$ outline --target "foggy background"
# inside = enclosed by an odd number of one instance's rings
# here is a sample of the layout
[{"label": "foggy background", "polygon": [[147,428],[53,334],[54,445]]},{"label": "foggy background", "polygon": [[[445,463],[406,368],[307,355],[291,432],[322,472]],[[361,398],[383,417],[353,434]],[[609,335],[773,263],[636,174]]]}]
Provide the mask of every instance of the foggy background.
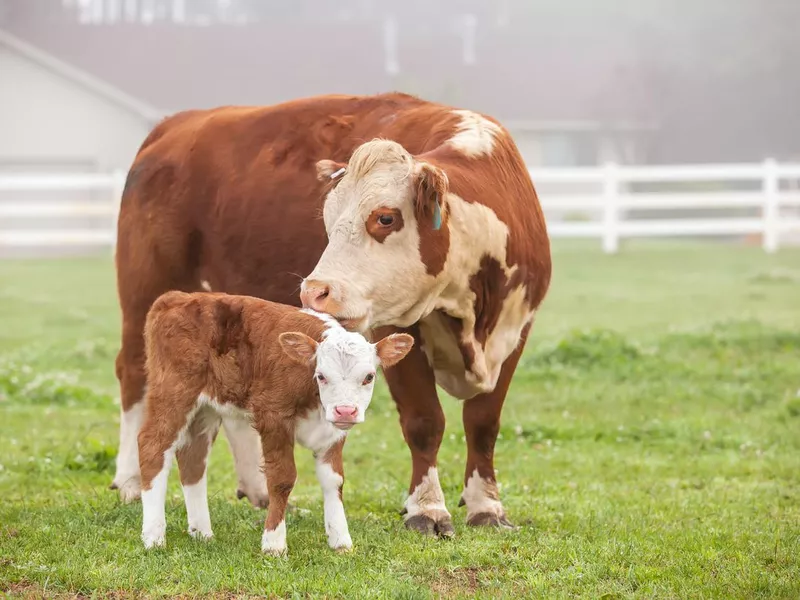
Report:
[{"label": "foggy background", "polygon": [[[0,256],[26,254],[28,249],[78,252],[114,243],[116,209],[125,175],[142,141],[159,119],[181,110],[232,104],[262,105],[325,93],[368,94],[396,90],[493,115],[509,129],[532,172],[553,236],[579,237],[606,236],[605,249],[616,249],[616,219],[671,219],[670,223],[628,224],[628,235],[707,235],[756,242],[765,236],[765,248],[800,242],[800,199],[779,208],[769,197],[770,190],[796,191],[800,185],[800,168],[771,175],[768,158],[784,165],[800,161],[800,0],[344,0],[0,0]],[[607,165],[666,165],[731,164],[724,177],[615,182],[617,192],[747,192],[761,196],[727,198],[726,205],[708,195],[659,200],[645,212],[629,206],[610,216],[603,203],[607,179],[569,179],[555,185],[541,169]],[[574,211],[557,192],[595,197]],[[727,218],[725,222],[674,222],[674,218]],[[36,179],[8,181],[21,173]],[[742,171],[736,163],[753,164]]]},{"label": "foggy background", "polygon": [[[320,93],[369,93],[398,90],[492,114],[513,129],[530,163],[550,165],[592,165],[611,155],[621,163],[688,163],[800,159],[800,3],[796,0],[403,0],[74,0],[2,0],[0,29],[124,92],[161,115],[188,108],[233,104],[267,104]],[[3,73],[2,87],[16,84]]]}]

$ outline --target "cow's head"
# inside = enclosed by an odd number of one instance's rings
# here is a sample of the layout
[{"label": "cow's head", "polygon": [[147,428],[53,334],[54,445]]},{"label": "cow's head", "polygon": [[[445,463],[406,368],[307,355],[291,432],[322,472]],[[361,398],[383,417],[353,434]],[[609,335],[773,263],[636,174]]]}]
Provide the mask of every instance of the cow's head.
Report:
[{"label": "cow's head", "polygon": [[384,140],[373,140],[358,147],[346,166],[326,159],[317,163],[318,178],[331,181],[334,186],[326,198],[323,215],[329,242],[317,265],[300,286],[303,306],[333,315],[348,328],[362,331],[378,325],[408,326],[429,312],[436,297],[437,276],[442,270],[449,246],[447,197],[448,181],[444,172],[433,164],[415,158],[398,143]]}]

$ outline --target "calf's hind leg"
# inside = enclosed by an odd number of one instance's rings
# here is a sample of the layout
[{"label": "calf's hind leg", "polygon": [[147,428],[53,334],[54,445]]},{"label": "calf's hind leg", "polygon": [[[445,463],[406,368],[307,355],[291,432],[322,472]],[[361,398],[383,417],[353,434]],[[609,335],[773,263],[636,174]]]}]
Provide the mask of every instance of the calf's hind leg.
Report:
[{"label": "calf's hind leg", "polygon": [[207,468],[209,452],[218,432],[221,420],[216,411],[209,407],[203,407],[197,413],[188,427],[181,444],[176,453],[187,514],[188,532],[193,538],[208,539],[213,536],[208,505],[207,490]]},{"label": "calf's hind leg", "polygon": [[[165,381],[165,385],[147,391],[145,419],[138,437],[139,464],[142,484],[142,507],[143,511],[142,532],[142,539],[146,548],[165,545],[166,528],[165,507],[168,477],[182,434],[191,420],[198,393],[175,393],[174,390],[181,390],[179,386],[170,387]],[[169,411],[164,411],[165,406],[169,407]]]}]

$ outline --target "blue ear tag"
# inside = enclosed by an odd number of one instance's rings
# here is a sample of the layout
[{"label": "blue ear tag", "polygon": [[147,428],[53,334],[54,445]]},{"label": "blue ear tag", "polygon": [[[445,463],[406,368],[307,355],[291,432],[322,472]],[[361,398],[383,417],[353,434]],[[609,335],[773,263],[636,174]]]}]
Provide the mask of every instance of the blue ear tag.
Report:
[{"label": "blue ear tag", "polygon": [[437,195],[434,206],[433,223],[433,230],[439,230],[441,227],[442,220],[440,207],[438,195]]}]

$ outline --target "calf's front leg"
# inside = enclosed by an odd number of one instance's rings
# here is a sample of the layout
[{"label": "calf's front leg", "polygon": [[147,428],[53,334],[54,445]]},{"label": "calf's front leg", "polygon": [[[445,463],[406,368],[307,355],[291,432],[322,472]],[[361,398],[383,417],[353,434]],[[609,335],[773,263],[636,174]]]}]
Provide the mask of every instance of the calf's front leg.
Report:
[{"label": "calf's front leg", "polygon": [[329,546],[333,549],[339,551],[347,551],[353,548],[342,499],[342,490],[344,481],[342,453],[345,437],[326,451],[315,455],[316,463],[316,473],[322,489],[324,505],[324,520]]},{"label": "calf's front leg", "polygon": [[262,552],[272,555],[281,555],[287,553],[285,515],[289,496],[295,483],[297,474],[294,456],[294,437],[291,423],[286,420],[260,427],[269,499],[268,508],[262,540]]}]

